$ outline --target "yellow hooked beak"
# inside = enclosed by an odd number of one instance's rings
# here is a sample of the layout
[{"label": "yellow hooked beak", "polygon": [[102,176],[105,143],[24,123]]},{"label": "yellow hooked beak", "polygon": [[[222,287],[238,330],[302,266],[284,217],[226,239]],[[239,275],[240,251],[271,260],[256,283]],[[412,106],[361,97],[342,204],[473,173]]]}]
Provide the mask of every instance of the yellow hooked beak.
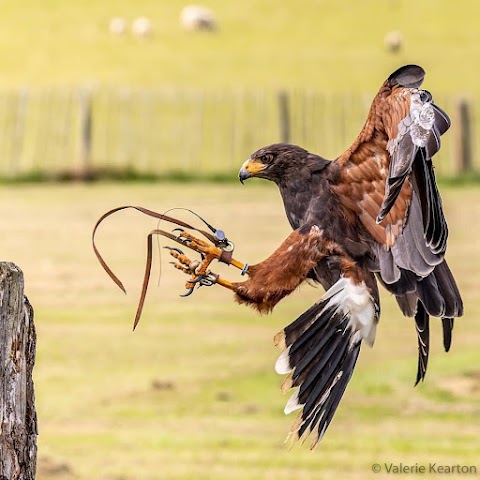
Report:
[{"label": "yellow hooked beak", "polygon": [[265,169],[268,166],[264,164],[257,158],[249,158],[242,166],[239,172],[239,178],[242,184],[247,179],[254,176]]}]

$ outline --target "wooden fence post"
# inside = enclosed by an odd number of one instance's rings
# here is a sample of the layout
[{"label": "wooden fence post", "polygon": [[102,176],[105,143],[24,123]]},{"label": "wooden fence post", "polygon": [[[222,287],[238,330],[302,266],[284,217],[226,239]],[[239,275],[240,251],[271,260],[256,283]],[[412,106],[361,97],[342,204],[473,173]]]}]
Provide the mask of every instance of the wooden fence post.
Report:
[{"label": "wooden fence post", "polygon": [[80,112],[80,169],[79,176],[83,179],[88,179],[92,173],[92,161],[91,157],[92,141],[92,94],[91,90],[85,89],[80,92],[79,102]]},{"label": "wooden fence post", "polygon": [[3,262],[0,265],[0,480],[34,480],[36,471],[37,447],[37,420],[34,401],[34,388],[32,378],[32,372],[35,360],[36,336],[33,318],[33,309],[24,294],[23,272],[13,263]]},{"label": "wooden fence post", "polygon": [[279,115],[280,129],[280,141],[284,143],[289,143],[290,139],[290,115],[289,100],[287,91],[282,90],[278,94]]},{"label": "wooden fence post", "polygon": [[455,118],[454,116],[455,133],[453,138],[454,144],[454,172],[458,175],[466,173],[472,170],[472,147],[471,124],[471,106],[468,100],[464,98],[459,98],[455,105]]},{"label": "wooden fence post", "polygon": [[21,170],[22,151],[24,146],[24,132],[28,98],[28,93],[26,89],[21,89],[18,94],[15,124],[13,132],[13,137],[12,139],[13,147],[11,155],[11,160],[9,176],[12,178],[16,178]]}]

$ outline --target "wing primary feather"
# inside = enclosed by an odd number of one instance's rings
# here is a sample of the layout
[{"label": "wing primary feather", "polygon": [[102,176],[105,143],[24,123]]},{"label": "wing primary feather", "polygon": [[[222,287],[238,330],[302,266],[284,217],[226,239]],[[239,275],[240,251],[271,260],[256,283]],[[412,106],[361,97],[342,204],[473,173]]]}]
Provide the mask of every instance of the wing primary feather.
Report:
[{"label": "wing primary feather", "polygon": [[432,163],[428,161],[427,166],[430,183],[431,201],[432,205],[433,219],[429,241],[432,247],[434,253],[444,253],[446,249],[447,225],[443,214],[442,203],[435,180]]},{"label": "wing primary feather", "polygon": [[[409,209],[408,221],[401,234],[397,239],[390,252],[381,252],[380,259],[390,253],[392,257],[392,261],[398,267],[414,272],[417,276],[422,277],[428,276],[432,271],[434,267],[443,261],[443,257],[433,253],[426,243],[423,226],[421,207],[416,192],[413,192],[412,198]],[[382,277],[387,278],[391,277],[391,269],[385,270],[385,260],[380,264]]]},{"label": "wing primary feather", "polygon": [[416,88],[420,86],[423,82],[425,75],[424,69],[417,65],[406,65],[401,67],[394,72],[388,77],[387,82],[390,86],[398,85],[403,87],[412,88]]},{"label": "wing primary feather", "polygon": [[414,317],[417,310],[417,305],[418,297],[415,292],[401,295],[396,295],[396,299],[399,306],[405,316],[410,317]]},{"label": "wing primary feather", "polygon": [[396,281],[392,283],[386,283],[379,274],[377,277],[381,282],[384,287],[391,293],[398,295],[403,295],[407,293],[411,293],[417,291],[417,279],[416,275],[412,272],[404,269],[400,269],[400,278]]},{"label": "wing primary feather", "polygon": [[436,280],[440,294],[443,298],[445,302],[445,310],[442,316],[449,317],[460,317],[463,313],[463,303],[458,288],[446,261],[444,260],[442,263],[435,267],[433,274]]},{"label": "wing primary feather", "polygon": [[434,253],[443,254],[445,253],[446,249],[448,234],[448,229],[443,211],[442,201],[437,187],[432,163],[430,160],[427,164],[427,169],[430,181],[431,189],[431,196],[435,221],[435,227],[432,233],[432,237],[430,241],[434,247]]},{"label": "wing primary feather", "polygon": [[416,381],[415,386],[421,381],[423,381],[425,377],[428,364],[429,352],[429,345],[430,341],[429,336],[429,316],[420,300],[417,304],[417,311],[415,315],[415,322],[418,339],[418,364]]},{"label": "wing primary feather", "polygon": [[445,315],[445,306],[446,308],[445,300],[440,290],[435,274],[433,273],[417,282],[417,293],[427,312],[431,315],[437,317],[441,317]]},{"label": "wing primary feather", "polygon": [[[332,309],[326,309],[325,313],[331,315],[327,318],[326,314],[317,321],[321,324],[318,328],[314,323],[312,326],[297,342],[292,345],[290,352],[290,358],[293,365],[296,365],[295,372],[293,376],[294,383],[306,369],[311,365],[311,362],[330,340],[335,331],[332,329],[323,330],[321,333],[320,330],[333,315]],[[304,352],[308,352],[306,356]]]},{"label": "wing primary feather", "polygon": [[306,418],[310,413],[340,370],[343,363],[345,353],[349,347],[348,343],[342,340],[341,334],[338,334],[333,337],[326,350],[322,353],[318,363],[308,374],[300,387],[299,394],[299,399],[305,404],[303,413]]},{"label": "wing primary feather", "polygon": [[[315,324],[315,328],[319,328],[323,325],[318,320],[328,320],[328,316],[323,315],[326,306],[324,302],[318,302],[311,307],[301,315],[293,322],[284,329],[285,334],[286,344],[288,346],[292,345],[311,325]],[[315,319],[318,319],[316,322]]]},{"label": "wing primary feather", "polygon": [[432,104],[434,110],[435,118],[435,125],[438,130],[439,134],[442,135],[450,128],[451,124],[450,118],[449,117],[441,108],[434,104]]},{"label": "wing primary feather", "polygon": [[412,184],[415,192],[420,202],[422,214],[423,229],[424,235],[428,225],[430,216],[428,190],[424,158],[420,150],[420,155],[416,158],[412,167]]},{"label": "wing primary feather", "polygon": [[413,143],[411,136],[406,133],[399,141],[393,151],[392,157],[390,161],[389,171],[384,198],[376,220],[377,224],[384,220],[387,215],[390,211],[398,197],[401,191],[405,181],[410,172],[418,152],[419,147]]},{"label": "wing primary feather", "polygon": [[[416,191],[413,193],[410,207],[408,223],[403,231],[403,235],[409,238],[411,247],[414,245],[416,249],[420,254],[424,261],[424,265],[431,267],[435,266],[443,261],[442,257],[435,254],[430,250],[426,244],[423,228],[422,212]],[[409,270],[417,271],[416,267]],[[422,276],[424,276],[424,272],[422,271]]]},{"label": "wing primary feather", "polygon": [[359,341],[353,348],[345,362],[345,367],[340,378],[335,386],[335,391],[330,395],[325,403],[318,411],[312,422],[313,423],[318,422],[317,435],[313,440],[311,445],[311,449],[314,449],[318,443],[323,437],[335,413],[341,399],[351,378],[360,350],[361,344]]},{"label": "wing primary feather", "polygon": [[[287,332],[286,341],[287,346],[291,345],[290,353],[290,357],[293,363],[298,362],[297,354],[300,350],[304,351],[306,350],[310,352],[317,340],[316,336],[320,329],[324,327],[325,323],[329,320],[332,315],[334,310],[332,307],[326,309],[324,305],[318,316],[311,326],[295,342],[292,339]],[[326,336],[321,340],[326,341]],[[299,353],[303,356],[303,351]],[[300,366],[297,367],[297,371]]]},{"label": "wing primary feather", "polygon": [[426,245],[430,248],[431,252],[437,255],[442,255],[445,253],[448,236],[448,229],[443,211],[441,198],[437,187],[432,163],[426,156],[424,149],[420,149],[413,165],[413,186],[421,205]]},{"label": "wing primary feather", "polygon": [[452,318],[442,318],[443,336],[443,342],[445,351],[447,352],[450,350],[452,339],[452,333],[454,325],[454,319]]},{"label": "wing primary feather", "polygon": [[437,129],[433,127],[432,131],[432,135],[428,138],[427,144],[425,148],[426,150],[426,155],[428,158],[432,158],[439,150],[441,145],[440,140],[440,136]]},{"label": "wing primary feather", "polygon": [[[299,387],[287,403],[285,413],[301,409],[291,431],[297,439],[315,431],[312,446],[316,445],[325,432],[332,419],[352,374],[363,338],[370,344],[373,343],[378,315],[378,290],[369,283],[370,288],[363,282],[357,283],[347,276],[341,276],[339,280],[328,290],[321,301],[292,323],[295,328],[285,327],[285,353],[288,357],[288,364],[292,371],[281,386],[283,391],[293,387]],[[375,276],[370,272],[364,271],[364,275],[371,275],[369,282],[375,282]],[[296,334],[291,337],[292,330]]]}]

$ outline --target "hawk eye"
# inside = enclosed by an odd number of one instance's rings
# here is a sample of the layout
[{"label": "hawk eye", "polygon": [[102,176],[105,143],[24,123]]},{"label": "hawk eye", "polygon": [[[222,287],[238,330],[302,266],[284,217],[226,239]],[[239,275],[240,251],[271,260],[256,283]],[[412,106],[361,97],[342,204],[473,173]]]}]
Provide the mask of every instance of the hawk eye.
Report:
[{"label": "hawk eye", "polygon": [[271,162],[273,159],[273,155],[271,154],[265,154],[261,156],[260,159],[262,162],[263,163],[267,164]]}]

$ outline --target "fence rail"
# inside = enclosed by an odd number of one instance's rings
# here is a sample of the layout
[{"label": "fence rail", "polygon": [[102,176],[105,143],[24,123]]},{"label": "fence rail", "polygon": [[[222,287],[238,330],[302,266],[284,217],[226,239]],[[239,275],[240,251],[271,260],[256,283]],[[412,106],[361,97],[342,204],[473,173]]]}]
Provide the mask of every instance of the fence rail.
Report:
[{"label": "fence rail", "polygon": [[[227,174],[235,171],[246,156],[260,146],[280,141],[296,143],[329,158],[335,158],[349,146],[358,133],[366,117],[373,95],[334,95],[305,90],[270,92],[248,91],[215,92],[124,89],[18,91],[0,93],[0,177],[12,178],[39,173],[57,175],[68,172],[81,175],[94,170],[133,170],[138,173],[161,175],[177,172],[200,175]],[[476,152],[480,151],[480,127],[476,101],[450,96],[436,99],[437,103],[452,116],[453,128],[444,138],[443,147],[435,162],[437,171],[446,176],[479,168]]]}]

